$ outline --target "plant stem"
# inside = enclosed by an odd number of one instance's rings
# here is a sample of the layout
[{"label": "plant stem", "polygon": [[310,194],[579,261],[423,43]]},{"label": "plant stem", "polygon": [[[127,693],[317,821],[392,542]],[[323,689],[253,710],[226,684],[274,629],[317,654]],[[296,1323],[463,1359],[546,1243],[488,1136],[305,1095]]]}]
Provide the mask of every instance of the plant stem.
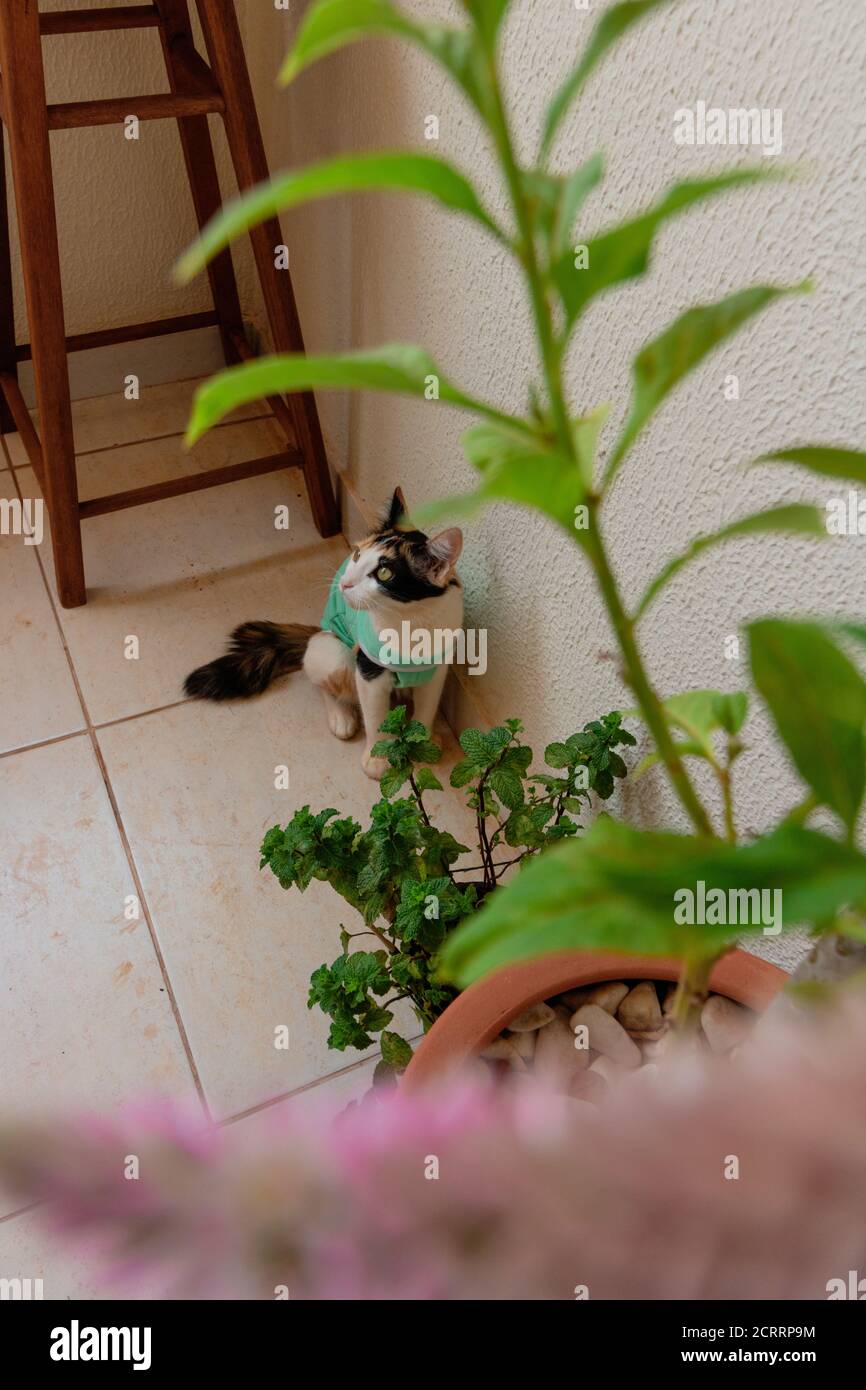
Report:
[{"label": "plant stem", "polygon": [[390,954],[397,954],[397,948],[390,940],[381,929],[377,928],[372,922],[369,925],[370,932],[379,938]]},{"label": "plant stem", "polygon": [[573,448],[572,432],[561,388],[559,352],[555,341],[549,303],[538,261],[531,219],[515,154],[495,58],[491,53],[489,60],[489,71],[494,100],[492,127],[499,155],[504,169],[519,235],[518,251],[526,272],[553,420],[559,445],[571,456]]},{"label": "plant stem", "polygon": [[586,537],[587,548],[612,625],[619,644],[628,681],[638,701],[643,716],[652,733],[673,787],[698,834],[707,837],[715,837],[715,832],[706,810],[700,800],[678,753],[660,700],[652,686],[644,667],[635,636],[633,622],[625,612],[610,565],[598,522],[598,505],[596,499],[589,499],[590,525]]},{"label": "plant stem", "polygon": [[480,852],[484,867],[484,881],[486,886],[495,886],[496,877],[493,865],[492,851],[488,839],[486,829],[486,817],[484,797],[484,788],[486,777],[482,777],[479,783],[478,792],[477,828]]},{"label": "plant stem", "polygon": [[[661,703],[648,678],[635,637],[632,621],[626,614],[604,545],[598,522],[598,497],[589,496],[590,524],[587,547],[607,611],[620,647],[627,676],[679,800],[698,835],[715,838],[715,830],[679,756]],[[491,53],[488,63],[494,99],[492,130],[505,173],[520,238],[519,251],[527,276],[549,400],[559,446],[576,467],[578,462],[562,381],[562,352],[555,338],[551,309],[538,259],[532,227],[532,221],[515,155],[495,59]]]},{"label": "plant stem", "polygon": [[672,1025],[677,1034],[684,1039],[694,1035],[700,1023],[700,1013],[709,991],[709,981],[712,970],[718,957],[697,959],[685,957],[681,974],[678,982],[672,1017]]},{"label": "plant stem", "polygon": [[718,773],[722,793],[724,812],[726,837],[729,843],[736,844],[737,840],[737,835],[734,817],[731,772],[729,768],[719,768]]},{"label": "plant stem", "polygon": [[413,773],[410,771],[409,778],[410,785],[424,823],[431,828],[431,822],[427,812],[423,804],[422,797]]}]

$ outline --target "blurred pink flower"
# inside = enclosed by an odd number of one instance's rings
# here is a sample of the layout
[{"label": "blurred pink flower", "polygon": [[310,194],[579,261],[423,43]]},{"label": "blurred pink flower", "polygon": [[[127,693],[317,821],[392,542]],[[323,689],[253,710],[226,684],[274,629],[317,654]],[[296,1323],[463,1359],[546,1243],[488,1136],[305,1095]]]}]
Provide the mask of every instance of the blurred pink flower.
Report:
[{"label": "blurred pink flower", "polygon": [[455,1082],[437,1095],[389,1093],[337,1116],[295,1107],[220,1129],[202,1127],[201,1117],[161,1105],[140,1107],[109,1118],[78,1117],[0,1128],[0,1177],[18,1202],[42,1202],[45,1219],[90,1262],[97,1261],[114,1291],[157,1288],[165,1298],[275,1298],[283,1288],[292,1299],[570,1299],[585,1285],[591,1298],[801,1299],[826,1297],[827,1281],[866,1267],[866,1012],[861,1003],[809,1021],[762,1029],[735,1060],[702,1055],[674,1059],[655,1077],[640,1073],[609,1093],[597,1111],[524,1082],[515,1091]]}]

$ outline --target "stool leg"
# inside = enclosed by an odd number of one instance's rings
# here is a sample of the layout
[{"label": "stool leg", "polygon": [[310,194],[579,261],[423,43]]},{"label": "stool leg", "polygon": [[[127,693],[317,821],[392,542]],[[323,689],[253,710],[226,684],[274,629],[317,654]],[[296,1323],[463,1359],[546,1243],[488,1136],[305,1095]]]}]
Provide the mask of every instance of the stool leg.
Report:
[{"label": "stool leg", "polygon": [[[269,172],[233,0],[196,0],[213,73],[225,100],[224,118],[228,142],[239,187],[244,190],[268,178]],[[274,249],[284,242],[278,219],[274,218],[251,230],[251,239],[276,351],[304,351],[304,345],[290,275],[274,266]],[[339,518],[317,408],[312,392],[291,395],[289,403],[300,449],[304,460],[304,472],[313,515],[318,531],[324,538],[339,532]]]},{"label": "stool leg", "polygon": [[[198,225],[201,230],[220,208],[222,201],[216,165],[207,116],[178,118],[178,128]],[[218,315],[223,351],[227,364],[237,363],[240,359],[231,332],[243,334],[243,319],[231,254],[227,248],[211,261],[207,269],[214,306]],[[194,44],[187,0],[154,0],[161,17],[160,33],[170,87],[173,92],[183,91],[183,74],[175,59],[177,43]]]},{"label": "stool leg", "polygon": [[57,587],[61,605],[70,609],[86,602],[60,268],[38,8],[32,0],[4,0],[0,7],[0,58],[17,209],[19,233],[43,457],[46,502],[50,518]]},{"label": "stool leg", "polygon": [[[17,377],[17,367],[14,308],[9,230],[7,187],[4,151],[4,129],[0,122],[0,372]],[[2,390],[0,390],[0,434],[14,432],[17,428]]]}]

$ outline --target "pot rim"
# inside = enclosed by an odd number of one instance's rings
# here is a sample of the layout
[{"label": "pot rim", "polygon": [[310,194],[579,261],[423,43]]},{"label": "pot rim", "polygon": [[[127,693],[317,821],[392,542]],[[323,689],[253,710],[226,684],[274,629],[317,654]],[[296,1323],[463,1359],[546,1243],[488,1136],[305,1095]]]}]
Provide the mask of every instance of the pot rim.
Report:
[{"label": "pot rim", "polygon": [[[675,958],[567,951],[506,966],[471,985],[450,1004],[421,1041],[401,1081],[409,1090],[421,1088],[456,1068],[490,1043],[516,1014],[538,1002],[574,989],[617,979],[676,981],[682,964]],[[765,1009],[787,981],[789,975],[783,968],[736,948],[717,961],[710,978],[710,989],[758,1011]]]}]

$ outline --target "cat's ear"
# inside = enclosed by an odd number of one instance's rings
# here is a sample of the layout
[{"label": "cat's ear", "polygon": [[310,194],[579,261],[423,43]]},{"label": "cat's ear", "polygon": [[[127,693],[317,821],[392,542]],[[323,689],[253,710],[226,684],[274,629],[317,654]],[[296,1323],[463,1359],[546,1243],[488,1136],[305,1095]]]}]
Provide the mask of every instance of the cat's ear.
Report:
[{"label": "cat's ear", "polygon": [[384,532],[396,529],[405,513],[406,505],[402,490],[398,487],[394,492],[388,508],[383,515],[379,528],[380,532]]},{"label": "cat's ear", "polygon": [[427,550],[431,563],[430,574],[433,582],[444,586],[450,577],[462,551],[463,543],[463,533],[457,528],[450,528],[427,541]]}]

